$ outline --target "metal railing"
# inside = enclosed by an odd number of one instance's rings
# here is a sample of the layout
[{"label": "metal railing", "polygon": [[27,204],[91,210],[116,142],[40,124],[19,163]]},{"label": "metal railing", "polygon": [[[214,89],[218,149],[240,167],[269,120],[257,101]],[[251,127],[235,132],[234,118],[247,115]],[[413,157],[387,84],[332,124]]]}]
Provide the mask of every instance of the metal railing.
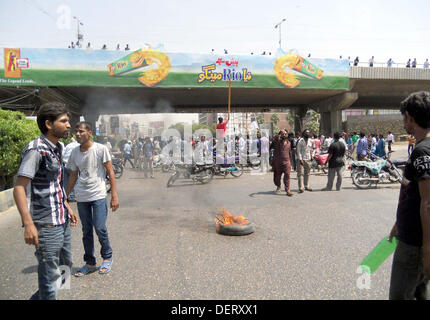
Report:
[{"label": "metal railing", "polygon": [[[406,62],[404,63],[397,63],[393,62],[391,66],[391,67],[388,66],[387,62],[374,62],[373,65],[373,67],[379,67],[396,68],[404,68],[408,69],[410,68],[406,68]],[[357,66],[354,66],[354,60],[350,60],[350,67],[370,67],[370,66],[368,61],[364,62],[358,62]],[[418,64],[416,65],[416,69],[419,69],[419,68],[423,69],[427,69],[430,67],[424,68],[424,64]],[[411,62],[411,69],[415,69],[415,68],[412,68],[412,60]]]}]

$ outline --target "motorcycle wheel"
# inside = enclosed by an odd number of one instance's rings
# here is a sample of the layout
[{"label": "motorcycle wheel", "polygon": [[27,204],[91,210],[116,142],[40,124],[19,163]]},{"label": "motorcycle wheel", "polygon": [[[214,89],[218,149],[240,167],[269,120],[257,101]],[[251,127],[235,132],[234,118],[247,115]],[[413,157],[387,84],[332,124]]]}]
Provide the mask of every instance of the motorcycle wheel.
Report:
[{"label": "motorcycle wheel", "polygon": [[233,177],[237,178],[241,176],[243,173],[243,166],[241,165],[234,165],[233,169],[234,168],[235,170],[234,171],[230,171],[230,173]]},{"label": "motorcycle wheel", "polygon": [[121,177],[123,174],[123,167],[121,166],[115,166],[114,169],[115,178],[117,179],[121,178]]},{"label": "motorcycle wheel", "polygon": [[372,183],[371,181],[367,181],[367,182],[360,181],[360,179],[364,179],[369,178],[371,177],[367,170],[365,172],[361,171],[359,171],[354,175],[352,177],[352,181],[354,185],[361,189],[369,189]]},{"label": "motorcycle wheel", "polygon": [[260,168],[261,164],[259,161],[258,163],[256,162],[252,163],[251,161],[250,164],[251,168],[255,170],[259,170]]},{"label": "motorcycle wheel", "polygon": [[389,181],[393,183],[397,182],[401,182],[402,178],[395,170],[390,170],[389,173],[390,173],[389,177]]},{"label": "motorcycle wheel", "polygon": [[176,174],[173,174],[169,179],[167,183],[167,187],[168,187],[172,186],[174,182],[175,182],[177,178]]},{"label": "motorcycle wheel", "polygon": [[199,181],[203,184],[209,183],[213,178],[214,173],[212,169],[206,169],[204,173],[206,175],[201,177],[197,180]]},{"label": "motorcycle wheel", "polygon": [[162,172],[166,172],[165,173],[169,171],[169,167],[171,166],[165,164],[163,165],[162,166]]}]

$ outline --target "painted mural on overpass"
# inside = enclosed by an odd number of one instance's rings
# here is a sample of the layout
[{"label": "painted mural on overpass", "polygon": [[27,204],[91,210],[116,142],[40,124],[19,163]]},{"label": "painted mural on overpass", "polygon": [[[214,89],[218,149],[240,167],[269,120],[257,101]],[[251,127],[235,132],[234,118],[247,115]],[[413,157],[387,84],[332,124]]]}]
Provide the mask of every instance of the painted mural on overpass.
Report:
[{"label": "painted mural on overpass", "polygon": [[0,52],[0,61],[4,61],[0,68],[0,86],[85,86],[108,87],[148,87],[173,88],[225,87],[227,82],[231,81],[231,87],[254,88],[318,89],[349,90],[349,65],[348,60],[305,58],[295,51],[285,52],[279,50],[273,55],[225,55],[169,52],[149,46],[132,52],[103,50],[15,48],[3,48]]}]

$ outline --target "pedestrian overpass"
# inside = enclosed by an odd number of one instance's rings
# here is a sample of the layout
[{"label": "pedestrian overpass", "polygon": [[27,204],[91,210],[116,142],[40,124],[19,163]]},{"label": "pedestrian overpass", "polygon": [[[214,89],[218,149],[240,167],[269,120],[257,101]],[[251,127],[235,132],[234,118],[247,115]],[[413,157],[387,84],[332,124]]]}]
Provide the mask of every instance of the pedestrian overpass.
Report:
[{"label": "pedestrian overpass", "polygon": [[182,112],[194,113],[209,112],[227,112],[230,85],[231,112],[266,112],[274,108],[289,109],[299,123],[310,107],[321,114],[322,132],[332,132],[341,129],[342,110],[354,108],[361,109],[398,109],[401,101],[414,91],[430,90],[430,69],[370,67],[350,67],[347,60],[314,59],[310,61],[299,56],[278,52],[277,57],[247,56],[223,56],[170,53],[164,53],[160,50],[138,50],[129,54],[112,51],[97,50],[89,53],[83,50],[59,49],[3,49],[4,69],[0,71],[0,106],[24,111],[28,114],[34,114],[40,105],[49,101],[62,101],[67,103],[75,120],[82,115],[87,121],[95,122],[101,114],[163,113]]}]

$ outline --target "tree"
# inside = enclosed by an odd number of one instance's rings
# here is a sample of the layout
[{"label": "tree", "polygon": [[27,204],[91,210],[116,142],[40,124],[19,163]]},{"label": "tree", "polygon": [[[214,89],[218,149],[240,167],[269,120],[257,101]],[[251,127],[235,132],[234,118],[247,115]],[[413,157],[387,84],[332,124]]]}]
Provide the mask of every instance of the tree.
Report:
[{"label": "tree", "polygon": [[257,122],[259,125],[265,123],[264,117],[263,115],[259,115],[256,117],[257,121]]},{"label": "tree", "polygon": [[294,118],[290,112],[289,112],[285,114],[285,119],[289,124],[291,133],[292,132],[294,132]]},{"label": "tree", "polygon": [[277,125],[277,124],[280,120],[279,115],[277,113],[273,113],[271,117],[271,123],[272,121],[275,126]]},{"label": "tree", "polygon": [[320,125],[320,121],[321,115],[317,112],[313,110],[310,110],[308,113],[308,119],[309,120],[305,121],[305,128],[310,130],[310,132],[315,134],[318,135],[319,133]]},{"label": "tree", "polygon": [[4,190],[13,186],[13,178],[18,171],[21,157],[21,153],[28,143],[32,140],[38,137],[41,133],[36,122],[30,119],[26,119],[24,114],[20,112],[4,110],[0,108],[0,190]]}]

